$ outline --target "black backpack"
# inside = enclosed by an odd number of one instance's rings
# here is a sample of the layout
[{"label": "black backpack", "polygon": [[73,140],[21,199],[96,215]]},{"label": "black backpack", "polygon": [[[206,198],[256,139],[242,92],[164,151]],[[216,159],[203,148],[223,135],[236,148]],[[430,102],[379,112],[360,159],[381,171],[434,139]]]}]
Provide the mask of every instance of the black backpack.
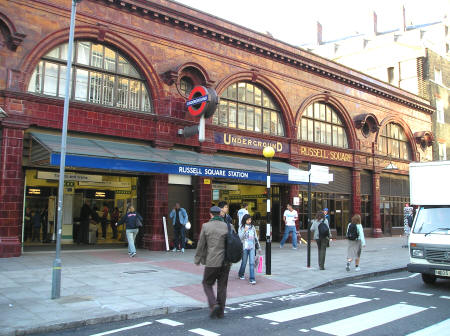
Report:
[{"label": "black backpack", "polygon": [[328,237],[329,237],[329,229],[328,227],[323,220],[322,220],[320,224],[318,226],[319,238],[322,239]]},{"label": "black backpack", "polygon": [[231,263],[235,263],[239,262],[242,258],[243,252],[243,246],[238,234],[231,229],[231,224],[227,223],[228,228],[228,232],[226,237],[225,246],[225,262]]},{"label": "black backpack", "polygon": [[350,240],[356,240],[359,236],[358,230],[357,229],[357,225],[352,223],[351,223],[348,228],[347,234],[347,238]]}]

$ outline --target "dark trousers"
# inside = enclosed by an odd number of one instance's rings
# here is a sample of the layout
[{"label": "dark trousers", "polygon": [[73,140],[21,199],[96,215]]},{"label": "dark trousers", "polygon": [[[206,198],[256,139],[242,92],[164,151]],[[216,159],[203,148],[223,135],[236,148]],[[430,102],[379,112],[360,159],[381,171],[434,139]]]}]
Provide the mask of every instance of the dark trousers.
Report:
[{"label": "dark trousers", "polygon": [[183,248],[185,248],[185,228],[184,226],[180,224],[176,224],[174,227],[174,247],[178,249]]},{"label": "dark trousers", "polygon": [[89,226],[89,220],[82,220],[80,224],[80,230],[77,237],[77,243],[84,243],[88,244]]},{"label": "dark trousers", "polygon": [[111,238],[116,239],[118,238],[117,232],[118,234],[118,230],[116,225],[115,225],[117,221],[111,221],[111,223],[110,223],[113,233],[113,237]]},{"label": "dark trousers", "polygon": [[326,254],[326,250],[328,243],[328,238],[323,238],[321,239],[316,239],[316,241],[318,248],[318,259],[319,267],[320,269],[324,269],[324,266]]},{"label": "dark trousers", "polygon": [[38,240],[36,241],[40,242],[40,233],[41,227],[33,227],[32,230],[33,230],[32,233],[32,241]]},{"label": "dark trousers", "polygon": [[106,239],[107,224],[107,220],[106,218],[102,218],[101,221],[102,233],[102,237]]},{"label": "dark trousers", "polygon": [[[212,308],[216,304],[220,306],[221,310],[221,315],[223,315],[224,310],[226,302],[227,292],[227,287],[229,274],[231,265],[226,265],[221,267],[205,267],[202,285],[208,301],[209,307]],[[217,298],[215,295],[213,290],[213,286],[217,280]]]}]

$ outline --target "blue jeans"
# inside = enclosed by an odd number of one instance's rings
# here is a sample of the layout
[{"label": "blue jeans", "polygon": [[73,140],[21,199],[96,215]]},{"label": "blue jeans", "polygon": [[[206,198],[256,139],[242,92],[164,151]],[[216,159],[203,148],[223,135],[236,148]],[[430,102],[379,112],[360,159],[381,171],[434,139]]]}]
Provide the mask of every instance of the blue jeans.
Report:
[{"label": "blue jeans", "polygon": [[241,265],[238,273],[239,277],[243,277],[245,273],[246,264],[248,259],[249,261],[250,276],[249,280],[254,282],[255,278],[255,274],[254,270],[255,262],[255,248],[251,248],[253,249],[244,249],[243,251],[243,255]]},{"label": "blue jeans", "polygon": [[126,229],[126,233],[128,244],[128,252],[131,253],[136,253],[135,243],[135,239],[138,233],[139,229]]},{"label": "blue jeans", "polygon": [[289,237],[289,233],[292,232],[292,243],[294,248],[298,247],[297,246],[297,238],[296,227],[294,226],[285,226],[285,231],[282,239],[280,243],[281,248]]}]

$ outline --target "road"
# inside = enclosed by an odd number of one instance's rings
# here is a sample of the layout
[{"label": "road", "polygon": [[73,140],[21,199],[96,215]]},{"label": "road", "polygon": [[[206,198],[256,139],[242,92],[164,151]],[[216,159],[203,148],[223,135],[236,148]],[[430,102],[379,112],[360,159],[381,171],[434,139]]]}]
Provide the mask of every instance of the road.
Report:
[{"label": "road", "polygon": [[450,334],[450,280],[438,280],[436,285],[424,285],[419,275],[402,272],[341,285],[323,287],[316,290],[243,303],[229,306],[226,310],[225,318],[218,320],[208,318],[208,311],[204,309],[155,317],[89,326],[53,333],[45,335],[67,335],[92,336],[115,335],[119,336],[132,335],[202,335],[206,336],[229,335],[333,335],[337,336],[354,335],[410,335],[414,336],[433,335],[445,336]]}]

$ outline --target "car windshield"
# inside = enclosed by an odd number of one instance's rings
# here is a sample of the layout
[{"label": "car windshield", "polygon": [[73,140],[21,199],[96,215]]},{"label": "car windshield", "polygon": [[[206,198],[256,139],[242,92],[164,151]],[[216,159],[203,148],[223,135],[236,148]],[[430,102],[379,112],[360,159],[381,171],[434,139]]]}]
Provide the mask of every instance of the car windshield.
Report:
[{"label": "car windshield", "polygon": [[444,207],[422,207],[418,213],[414,228],[414,233],[431,234],[450,234],[450,206]]}]

